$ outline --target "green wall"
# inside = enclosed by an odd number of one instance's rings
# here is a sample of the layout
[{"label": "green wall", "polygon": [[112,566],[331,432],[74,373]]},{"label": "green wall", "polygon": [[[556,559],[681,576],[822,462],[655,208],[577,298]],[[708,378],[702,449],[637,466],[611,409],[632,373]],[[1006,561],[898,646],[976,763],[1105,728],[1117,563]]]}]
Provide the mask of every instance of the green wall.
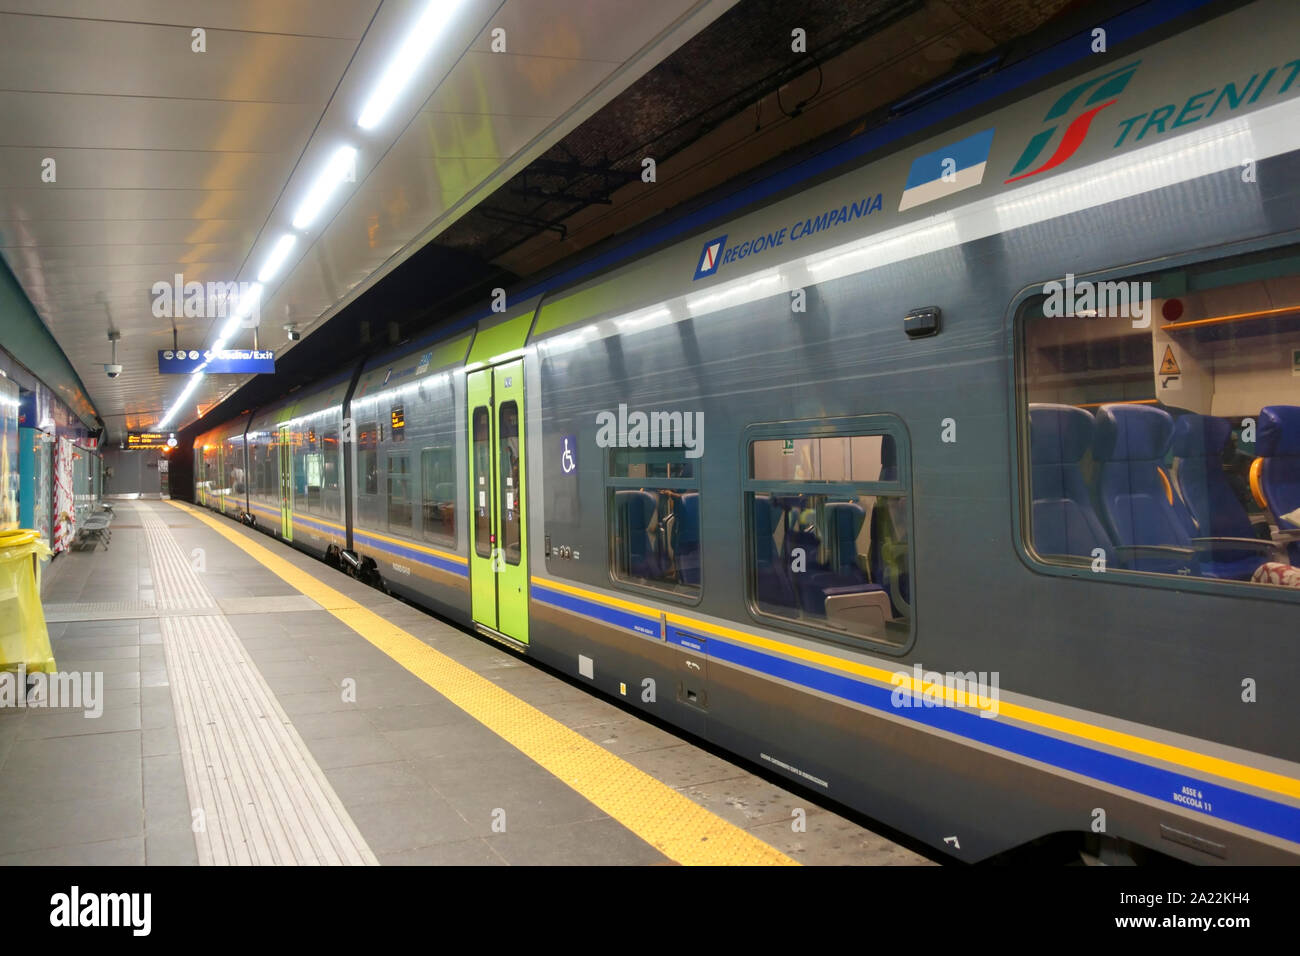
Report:
[{"label": "green wall", "polygon": [[41,320],[6,263],[0,260],[0,346],[41,380],[93,431],[100,427],[95,409],[80,379],[54,338]]}]

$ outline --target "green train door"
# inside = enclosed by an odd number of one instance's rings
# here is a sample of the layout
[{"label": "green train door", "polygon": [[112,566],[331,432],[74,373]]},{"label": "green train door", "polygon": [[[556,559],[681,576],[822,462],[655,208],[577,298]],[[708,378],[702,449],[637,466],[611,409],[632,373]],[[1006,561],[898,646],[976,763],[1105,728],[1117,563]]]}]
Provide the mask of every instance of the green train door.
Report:
[{"label": "green train door", "polygon": [[281,516],[280,536],[286,541],[293,541],[293,531],[292,518],[293,496],[292,449],[290,427],[282,426],[279,430],[279,473]]},{"label": "green train door", "polygon": [[528,643],[528,575],[524,475],[524,397],[522,360],[469,373],[467,385],[471,455],[470,470],[470,573],[474,621],[490,630],[524,644]]}]

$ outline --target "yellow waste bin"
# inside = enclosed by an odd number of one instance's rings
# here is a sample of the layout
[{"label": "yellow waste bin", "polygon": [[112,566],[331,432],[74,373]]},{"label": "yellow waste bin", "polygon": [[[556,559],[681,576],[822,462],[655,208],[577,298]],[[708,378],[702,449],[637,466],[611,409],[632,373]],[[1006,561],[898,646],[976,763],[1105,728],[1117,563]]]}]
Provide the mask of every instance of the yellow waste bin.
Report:
[{"label": "yellow waste bin", "polygon": [[44,616],[40,595],[38,559],[48,557],[51,553],[36,531],[30,530],[0,531],[0,670],[54,673],[55,663]]}]

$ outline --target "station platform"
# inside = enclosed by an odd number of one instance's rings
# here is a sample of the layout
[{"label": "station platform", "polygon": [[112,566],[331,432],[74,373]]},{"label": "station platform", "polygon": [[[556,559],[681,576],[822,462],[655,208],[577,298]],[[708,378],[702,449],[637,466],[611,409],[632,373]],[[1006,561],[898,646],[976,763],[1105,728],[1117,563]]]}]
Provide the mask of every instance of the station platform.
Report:
[{"label": "station platform", "polygon": [[157,500],[117,501],[111,546],[62,554],[46,571],[42,591],[58,671],[83,673],[93,708],[0,708],[0,863],[12,865],[342,864],[597,865],[704,864],[926,864],[930,860],[837,812],[607,701],[511,652],[366,586],[253,530],[186,504]]}]

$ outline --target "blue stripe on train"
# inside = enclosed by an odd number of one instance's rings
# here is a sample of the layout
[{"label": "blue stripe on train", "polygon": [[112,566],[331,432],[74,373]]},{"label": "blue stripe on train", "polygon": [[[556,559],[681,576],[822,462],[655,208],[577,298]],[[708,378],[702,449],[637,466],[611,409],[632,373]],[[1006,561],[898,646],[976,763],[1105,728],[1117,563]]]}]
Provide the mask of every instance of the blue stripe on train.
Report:
[{"label": "blue stripe on train", "polygon": [[[446,558],[413,548],[375,538],[371,534],[360,529],[355,529],[354,534],[365,539],[368,547],[411,560],[464,577],[468,576],[467,566]],[[343,537],[340,530],[295,513],[292,518],[295,526],[302,525],[331,537]],[[254,505],[254,510],[263,510],[270,514],[277,514],[273,509]]]},{"label": "blue stripe on train", "polygon": [[530,592],[533,599],[571,612],[585,615],[616,626],[625,628],[639,634],[656,638],[660,638],[660,621],[656,618],[651,618],[614,608],[578,597],[534,583],[531,587]]},{"label": "blue stripe on train", "polygon": [[[1132,759],[1059,739],[963,708],[918,706],[919,694],[913,698],[911,707],[895,707],[892,701],[893,689],[782,658],[709,634],[704,648],[710,659],[733,664],[856,703],[1064,770],[1185,808],[1201,810],[1205,815],[1300,843],[1300,808],[1204,781],[1190,775],[1151,766]],[[533,584],[532,595],[536,600],[642,634],[658,637],[658,621]],[[1192,789],[1196,795],[1185,795],[1184,788]]]},{"label": "blue stripe on train", "polygon": [[[895,707],[892,702],[893,690],[767,654],[711,636],[708,645],[709,659],[729,662],[861,704],[1018,755],[1179,806],[1198,809],[1188,801],[1200,801],[1207,816],[1235,823],[1300,843],[1300,808],[1202,781],[1194,777],[1141,763],[1135,760],[1060,739],[961,708],[919,706],[915,696],[910,707]],[[1199,797],[1189,797],[1182,792],[1185,786],[1199,792]]]},{"label": "blue stripe on train", "polygon": [[420,550],[376,538],[361,529],[354,529],[354,536],[367,539],[366,546],[382,551],[464,577],[468,577],[468,566],[452,560]]}]

